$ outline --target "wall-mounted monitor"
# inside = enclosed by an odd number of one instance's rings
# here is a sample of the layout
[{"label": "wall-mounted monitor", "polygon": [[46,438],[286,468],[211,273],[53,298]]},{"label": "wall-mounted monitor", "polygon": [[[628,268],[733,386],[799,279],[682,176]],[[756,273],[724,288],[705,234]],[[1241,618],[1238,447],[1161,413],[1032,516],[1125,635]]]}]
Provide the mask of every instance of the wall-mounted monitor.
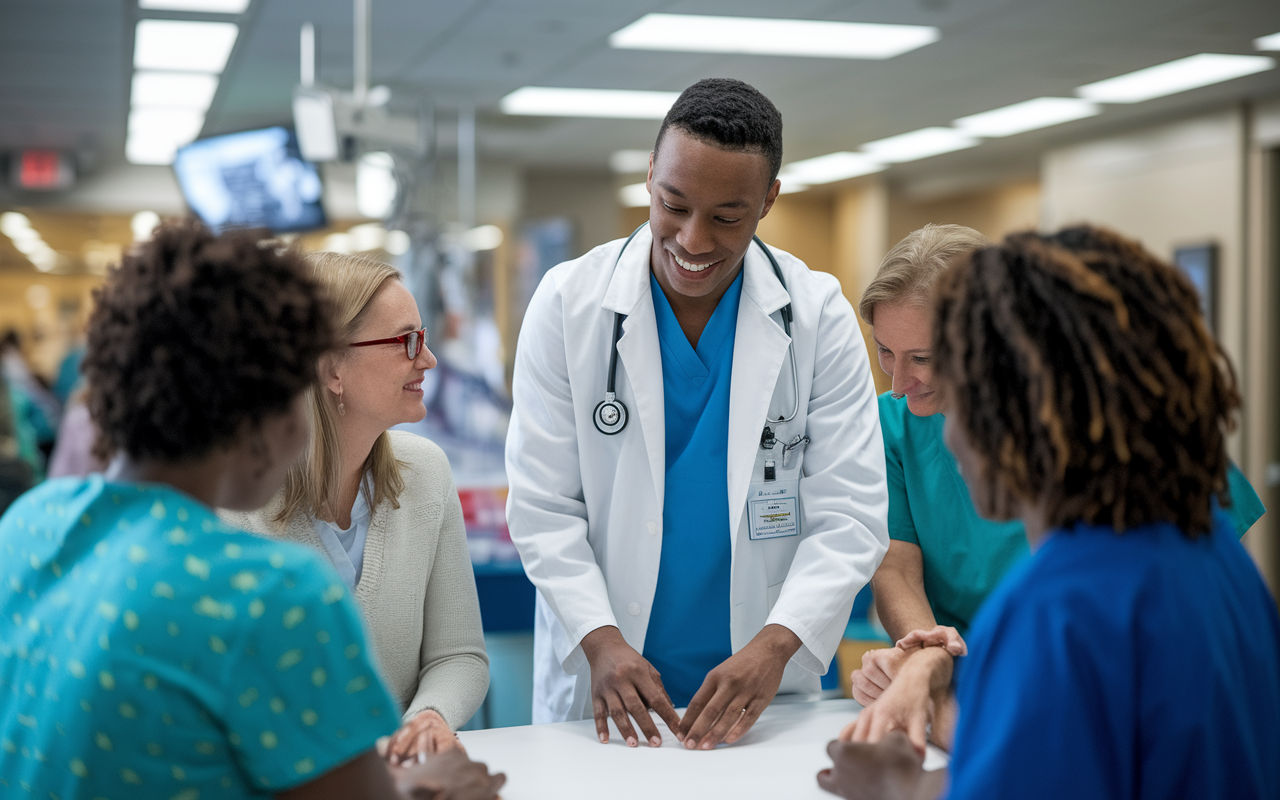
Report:
[{"label": "wall-mounted monitor", "polygon": [[214,231],[246,227],[267,228],[275,232],[301,231],[325,227],[326,221],[322,205],[322,185],[316,166],[302,159],[294,133],[283,126],[199,139],[178,151],[173,167],[189,206]]},{"label": "wall-mounted monitor", "polygon": [[1201,309],[1210,331],[1216,333],[1216,307],[1218,256],[1218,245],[1212,241],[1199,244],[1177,247],[1174,252],[1174,264],[1188,277],[1200,295]]}]

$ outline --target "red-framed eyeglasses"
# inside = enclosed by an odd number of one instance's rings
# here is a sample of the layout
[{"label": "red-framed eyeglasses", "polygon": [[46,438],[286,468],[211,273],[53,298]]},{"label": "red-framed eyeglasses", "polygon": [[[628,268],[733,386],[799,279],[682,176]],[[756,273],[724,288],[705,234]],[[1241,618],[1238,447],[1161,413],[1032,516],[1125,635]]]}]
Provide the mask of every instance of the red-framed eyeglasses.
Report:
[{"label": "red-framed eyeglasses", "polygon": [[388,338],[351,343],[349,347],[361,347],[378,345],[403,343],[407,355],[410,360],[414,360],[426,345],[427,339],[426,328],[418,330],[399,336]]}]

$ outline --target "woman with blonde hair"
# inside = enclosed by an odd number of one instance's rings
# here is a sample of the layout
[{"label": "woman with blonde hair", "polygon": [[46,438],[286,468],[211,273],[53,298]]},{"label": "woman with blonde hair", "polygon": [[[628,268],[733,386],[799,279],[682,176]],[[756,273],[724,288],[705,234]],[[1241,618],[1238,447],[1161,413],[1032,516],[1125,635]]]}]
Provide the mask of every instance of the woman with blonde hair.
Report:
[{"label": "woman with blonde hair", "polygon": [[[888,253],[859,303],[859,313],[872,327],[880,365],[892,378],[892,390],[879,397],[889,496],[890,547],[872,582],[879,617],[897,646],[868,652],[852,678],[854,698],[868,708],[846,734],[873,741],[893,728],[907,731],[918,752],[925,750],[925,710],[931,689],[950,684],[954,656],[966,654],[968,628],[982,603],[1013,565],[1029,553],[1023,522],[985,520],[974,507],[954,459],[943,442],[943,414],[934,379],[929,298],[935,284],[953,262],[991,244],[981,233],[965,226],[931,224],[909,234]],[[1235,502],[1228,510],[1238,536],[1243,534],[1265,510],[1243,475],[1231,464],[1226,473]]]},{"label": "woman with blonde hair", "polygon": [[325,287],[333,303],[342,347],[319,360],[319,382],[310,395],[311,438],[307,451],[271,504],[253,514],[226,514],[228,521],[255,533],[305,544],[326,554],[360,603],[384,679],[403,710],[401,726],[389,742],[386,757],[396,765],[456,745],[454,731],[474,714],[487,692],[488,670],[475,583],[466,543],[461,507],[447,459],[438,446],[412,433],[388,430],[396,424],[421,420],[425,414],[421,384],[426,370],[436,366],[415,301],[392,266],[365,257],[320,252],[307,257],[316,279]]}]

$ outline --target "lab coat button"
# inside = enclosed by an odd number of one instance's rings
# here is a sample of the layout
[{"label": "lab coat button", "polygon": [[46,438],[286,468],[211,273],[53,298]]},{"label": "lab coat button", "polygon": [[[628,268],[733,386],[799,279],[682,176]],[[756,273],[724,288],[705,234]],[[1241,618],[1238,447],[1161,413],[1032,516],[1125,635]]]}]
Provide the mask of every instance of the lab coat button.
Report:
[{"label": "lab coat button", "polygon": [[628,605],[627,609],[629,614],[635,616],[640,614],[641,608],[639,604],[635,602],[633,602]]},{"label": "lab coat button", "polygon": [[659,531],[659,527],[657,522],[653,521],[649,521],[647,525],[649,535],[653,536],[657,535]]}]

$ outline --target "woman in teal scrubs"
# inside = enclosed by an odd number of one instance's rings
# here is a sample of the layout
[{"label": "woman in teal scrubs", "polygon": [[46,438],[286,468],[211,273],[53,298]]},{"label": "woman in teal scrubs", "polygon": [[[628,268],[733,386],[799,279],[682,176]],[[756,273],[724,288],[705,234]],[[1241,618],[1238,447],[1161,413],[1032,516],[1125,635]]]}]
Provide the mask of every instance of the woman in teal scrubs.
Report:
[{"label": "woman in teal scrubs", "polygon": [[[0,520],[0,684],[7,698],[0,708],[0,793],[45,798],[234,798],[401,797],[374,743],[397,728],[399,710],[380,680],[355,604],[338,575],[323,557],[303,547],[263,539],[220,523],[212,507],[253,510],[271,498],[307,442],[303,392],[315,379],[316,361],[337,341],[327,302],[297,253],[264,246],[250,233],[217,238],[197,223],[172,223],[157,229],[152,240],[127,256],[96,294],[85,364],[89,406],[104,449],[115,455],[106,475],[50,480],[19,498]],[[491,798],[502,781],[456,751],[395,775],[402,788],[448,789],[465,780]]]},{"label": "woman in teal scrubs", "polygon": [[[853,676],[854,698],[867,706],[883,692],[906,659],[921,651],[921,658],[938,660],[937,669],[949,678],[952,657],[965,653],[964,637],[980,605],[1010,568],[1029,551],[1021,521],[991,522],[977,515],[953,457],[942,442],[943,416],[933,387],[930,345],[932,332],[925,304],[934,281],[954,257],[991,243],[977,231],[959,225],[929,225],[908,235],[888,253],[860,302],[859,312],[872,327],[880,365],[893,379],[893,389],[879,398],[890,499],[889,517],[890,549],[872,581],[877,610],[887,631],[899,646],[869,652]],[[1244,476],[1230,464],[1227,477],[1233,502],[1227,512],[1240,536],[1266,511]],[[932,631],[931,639],[916,634],[902,641],[912,631]],[[922,640],[947,645],[920,649]],[[923,749],[923,735],[915,743]]]}]

